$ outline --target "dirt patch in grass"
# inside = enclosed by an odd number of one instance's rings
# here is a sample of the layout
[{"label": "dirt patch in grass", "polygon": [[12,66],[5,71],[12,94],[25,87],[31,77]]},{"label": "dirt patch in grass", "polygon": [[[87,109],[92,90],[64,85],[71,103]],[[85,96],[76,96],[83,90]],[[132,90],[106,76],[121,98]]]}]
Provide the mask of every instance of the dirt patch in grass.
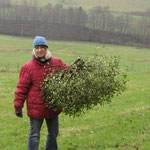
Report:
[{"label": "dirt patch in grass", "polygon": [[141,106],[143,107],[137,107],[128,109],[121,114],[127,115],[132,113],[133,112],[138,112],[148,110],[150,110],[150,106],[144,107],[146,106]]},{"label": "dirt patch in grass", "polygon": [[1,71],[0,69],[0,73],[7,73],[5,72],[10,73],[17,73],[17,71],[6,70],[2,69]]},{"label": "dirt patch in grass", "polygon": [[61,129],[60,134],[63,136],[68,136],[73,134],[82,132],[83,131],[88,129],[88,127],[84,126],[85,127],[81,127],[75,128],[76,127],[69,128],[65,128]]},{"label": "dirt patch in grass", "polygon": [[122,58],[122,60],[126,60],[135,62],[146,63],[150,63],[150,60],[138,60],[126,58]]}]

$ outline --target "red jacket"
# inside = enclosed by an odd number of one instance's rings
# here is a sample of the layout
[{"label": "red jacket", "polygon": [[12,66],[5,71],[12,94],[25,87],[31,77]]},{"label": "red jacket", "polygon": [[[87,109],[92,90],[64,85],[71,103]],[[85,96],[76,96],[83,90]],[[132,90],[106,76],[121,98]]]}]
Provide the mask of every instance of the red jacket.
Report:
[{"label": "red jacket", "polygon": [[40,85],[44,77],[44,74],[46,74],[49,72],[51,72],[59,68],[66,68],[67,66],[66,64],[61,61],[63,60],[53,57],[52,57],[50,61],[45,64],[43,64],[38,61],[33,57],[29,62],[28,62],[21,68],[19,80],[17,86],[15,93],[14,105],[15,109],[22,109],[24,105],[25,100],[27,100],[27,114],[29,117],[39,119],[56,117],[55,116],[59,114],[55,112],[51,109],[46,108],[44,99],[42,97],[42,90],[40,89]]}]

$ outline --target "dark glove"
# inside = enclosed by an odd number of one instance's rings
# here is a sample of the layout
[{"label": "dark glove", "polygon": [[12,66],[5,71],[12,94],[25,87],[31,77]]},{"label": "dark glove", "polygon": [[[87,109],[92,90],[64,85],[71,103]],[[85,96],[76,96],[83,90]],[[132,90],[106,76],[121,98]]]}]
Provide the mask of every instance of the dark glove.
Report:
[{"label": "dark glove", "polygon": [[19,117],[23,117],[22,110],[23,109],[16,109],[15,112],[16,116]]},{"label": "dark glove", "polygon": [[64,78],[65,74],[69,74],[70,75],[71,74],[70,78],[73,78],[71,77],[75,75],[74,72],[82,70],[84,65],[84,61],[81,59],[79,58],[75,60],[69,67],[69,69],[64,70],[64,71],[61,76],[61,80],[62,79]]},{"label": "dark glove", "polygon": [[77,66],[78,70],[82,70],[84,63],[84,61],[82,59],[78,58],[79,59],[75,60],[73,64]]},{"label": "dark glove", "polygon": [[82,60],[79,58],[77,59],[73,62],[73,64],[77,64]]}]

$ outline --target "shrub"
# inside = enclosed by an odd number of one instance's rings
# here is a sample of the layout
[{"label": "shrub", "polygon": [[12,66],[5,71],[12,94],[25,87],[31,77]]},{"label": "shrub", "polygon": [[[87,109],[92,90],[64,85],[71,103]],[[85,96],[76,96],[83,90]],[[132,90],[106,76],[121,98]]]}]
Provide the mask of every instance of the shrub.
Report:
[{"label": "shrub", "polygon": [[98,55],[95,55],[91,58],[79,58],[71,65],[67,69],[59,71],[54,72],[47,75],[43,81],[41,87],[43,91],[43,97],[46,102],[46,106],[53,109],[58,110],[62,107],[65,114],[73,117],[78,116],[86,112],[84,111],[90,109],[94,106],[99,104],[102,105],[106,102],[110,103],[114,95],[122,94],[120,93],[125,90],[126,81],[126,76],[119,67],[119,62],[120,58],[118,57]]}]

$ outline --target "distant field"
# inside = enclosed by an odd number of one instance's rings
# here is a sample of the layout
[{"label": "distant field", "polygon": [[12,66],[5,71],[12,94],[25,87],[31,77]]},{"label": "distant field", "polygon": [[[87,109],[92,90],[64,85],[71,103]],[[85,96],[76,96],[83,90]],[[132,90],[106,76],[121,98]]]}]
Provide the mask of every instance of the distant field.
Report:
[{"label": "distant field", "polygon": [[[120,67],[125,68],[128,66],[128,71],[126,72],[128,76],[127,90],[122,95],[114,97],[111,104],[103,106],[104,107],[97,106],[86,112],[86,114],[78,118],[70,118],[62,113],[60,116],[60,133],[58,139],[59,150],[149,150],[150,146],[150,98],[150,49],[140,49],[133,47],[110,45],[104,45],[96,43],[63,41],[48,41],[49,46],[53,56],[59,57],[68,64],[75,60],[79,56],[86,57],[90,57],[96,50],[102,52],[100,54],[120,56]],[[27,116],[25,106],[23,110],[24,117],[22,119],[18,118],[14,115],[13,101],[14,97],[14,93],[18,79],[17,65],[18,63],[20,68],[25,62],[32,58],[32,43],[33,39],[29,38],[24,38],[0,35],[0,108],[0,140],[0,150],[27,150],[27,140],[29,128],[29,120]],[[41,132],[41,137],[40,150],[44,149],[47,132],[45,122]],[[9,71],[16,71],[14,72],[4,72],[9,67]]]},{"label": "distant field", "polygon": [[[110,10],[121,11],[145,11],[145,10],[150,8],[150,1],[148,0],[91,0],[93,1],[89,0],[43,0],[26,0],[31,2],[36,1],[38,1],[38,5],[41,6],[43,6],[49,3],[53,4],[54,5],[58,4],[62,4],[66,7],[77,7],[81,6],[85,9],[87,10],[94,7],[99,6],[103,6],[103,7],[107,6],[110,7]],[[20,3],[20,0],[11,0],[16,3]]]},{"label": "distant field", "polygon": [[[150,50],[145,48],[141,49],[133,47],[122,46],[112,45],[104,45],[96,43],[81,42],[77,42],[69,41],[71,42],[59,41],[48,41],[49,47],[49,49],[53,52],[51,53],[55,56],[61,57],[65,62],[70,63],[79,56],[90,56],[93,52],[94,54],[95,50],[99,51],[103,54],[107,54],[121,56],[121,64],[123,67],[127,66],[131,69],[145,71],[150,69],[150,59],[149,61],[150,55]],[[6,69],[8,66],[10,70],[16,70],[16,69],[18,65],[20,66],[30,59],[32,56],[32,39],[26,38],[15,37],[7,36],[2,36],[1,34],[0,39],[0,46],[1,44],[0,51],[0,58],[1,56],[0,63],[0,69]]]}]

